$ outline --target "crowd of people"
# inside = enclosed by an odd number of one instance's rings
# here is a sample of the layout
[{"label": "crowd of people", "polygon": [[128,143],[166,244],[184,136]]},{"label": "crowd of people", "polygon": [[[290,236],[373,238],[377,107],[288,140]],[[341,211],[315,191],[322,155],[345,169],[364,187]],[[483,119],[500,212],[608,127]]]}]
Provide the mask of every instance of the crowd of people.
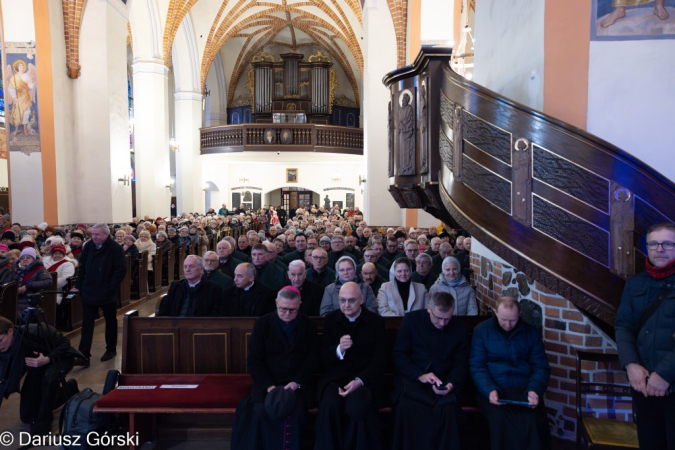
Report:
[{"label": "crowd of people", "polygon": [[[460,230],[401,228],[375,229],[368,225],[359,211],[311,207],[286,213],[282,207],[229,211],[225,205],[217,212],[151,219],[147,216],[125,224],[53,227],[45,223],[27,228],[0,215],[0,280],[18,282],[20,312],[25,308],[27,295],[47,288],[51,281],[50,272],[57,272],[60,287],[77,270],[76,292],[80,292],[84,318],[81,343],[74,363],[88,367],[94,319],[100,307],[106,320],[106,349],[102,362],[116,356],[117,326],[115,316],[119,285],[126,271],[125,252],[137,262],[139,253],[149,252],[149,271],[157,248],[200,248],[199,254],[190,254],[183,262],[184,279],[173,282],[159,307],[157,316],[188,317],[258,317],[251,338],[248,365],[254,388],[237,408],[231,448],[254,448],[285,443],[284,448],[297,448],[308,408],[318,402],[316,448],[381,448],[377,411],[391,393],[395,415],[395,448],[460,446],[461,430],[460,392],[470,373],[478,391],[478,404],[490,424],[492,448],[548,448],[551,440],[542,399],[551,374],[540,332],[520,319],[520,306],[516,298],[500,297],[492,317],[476,327],[470,345],[466,326],[456,317],[480,313],[471,281],[471,237]],[[628,326],[630,293],[625,293],[616,327],[620,353],[630,344],[631,358],[623,357],[634,389],[646,395],[670,395],[668,374],[649,373],[656,364],[639,363],[641,350]],[[387,358],[383,316],[404,316],[392,354],[396,373],[393,392],[387,392],[383,376]],[[652,235],[674,240],[647,243],[654,267],[669,267],[675,260],[675,226]],[[9,325],[0,328],[0,357],[12,345]],[[319,338],[313,316],[325,316],[323,336]],[[652,269],[661,279],[671,277],[673,270]],[[208,251],[213,237],[217,238],[216,251]]]}]

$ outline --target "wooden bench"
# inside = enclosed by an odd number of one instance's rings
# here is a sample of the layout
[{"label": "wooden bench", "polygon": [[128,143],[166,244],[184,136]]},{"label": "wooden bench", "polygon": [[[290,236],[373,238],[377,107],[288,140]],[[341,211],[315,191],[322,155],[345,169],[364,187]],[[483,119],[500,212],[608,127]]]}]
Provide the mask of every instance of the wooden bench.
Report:
[{"label": "wooden bench", "polygon": [[[201,404],[198,396],[184,395],[172,403],[170,390],[153,391],[150,395],[158,395],[156,404],[138,403],[132,393],[115,391],[114,402],[97,403],[96,411],[129,413],[135,431],[142,429],[144,438],[155,436],[157,426],[156,413],[216,413],[229,415],[228,420],[219,421],[224,424],[230,424],[238,401],[249,393],[251,383],[246,364],[249,341],[256,318],[228,318],[224,317],[204,318],[140,317],[135,310],[125,314],[123,325],[122,374],[119,385],[155,385],[160,379],[162,384],[200,384],[194,381],[213,375],[219,375],[209,381],[217,380],[237,395],[228,397],[231,402],[206,405]],[[475,401],[475,390],[469,378],[460,399],[464,413],[474,413],[478,411]],[[388,316],[385,320],[386,336],[389,350],[393,347],[402,318]],[[486,316],[462,317],[471,334],[476,325],[486,319]],[[388,385],[392,385],[393,363],[390,356],[386,376]],[[323,317],[315,317],[320,335],[323,329]],[[391,407],[381,409],[382,414],[391,413]],[[317,413],[315,408],[310,413]]]}]

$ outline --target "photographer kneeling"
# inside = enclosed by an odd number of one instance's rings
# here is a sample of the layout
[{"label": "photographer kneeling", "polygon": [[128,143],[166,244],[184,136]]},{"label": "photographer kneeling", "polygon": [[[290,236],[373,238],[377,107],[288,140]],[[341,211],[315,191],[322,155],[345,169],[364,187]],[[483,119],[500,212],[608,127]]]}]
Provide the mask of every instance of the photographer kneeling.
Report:
[{"label": "photographer kneeling", "polygon": [[[78,392],[77,382],[73,379],[67,382],[65,390],[60,385],[60,380],[73,369],[75,356],[83,357],[81,353],[71,346],[69,339],[49,325],[43,325],[31,324],[27,326],[15,327],[12,321],[0,315],[0,402],[14,392],[19,392],[19,386],[22,376],[27,373],[24,383],[21,387],[20,412],[21,422],[30,423],[32,435],[45,435],[50,432],[53,418],[53,410],[63,404],[69,398]],[[50,355],[48,341],[52,344],[53,350]]]}]

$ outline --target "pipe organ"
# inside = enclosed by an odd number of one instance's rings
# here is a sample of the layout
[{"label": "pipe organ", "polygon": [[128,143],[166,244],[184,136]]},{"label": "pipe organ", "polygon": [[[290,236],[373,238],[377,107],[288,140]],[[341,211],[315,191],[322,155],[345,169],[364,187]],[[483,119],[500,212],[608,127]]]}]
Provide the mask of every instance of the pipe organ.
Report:
[{"label": "pipe organ", "polygon": [[333,105],[334,91],[337,87],[336,77],[330,57],[319,50],[303,62],[304,55],[295,53],[280,54],[281,60],[276,62],[273,56],[263,51],[259,52],[252,60],[252,72],[248,77],[248,87],[253,106],[254,121],[259,123],[272,122],[273,113],[286,113],[274,115],[277,117],[288,117],[297,111],[299,120],[315,123],[328,124]]}]

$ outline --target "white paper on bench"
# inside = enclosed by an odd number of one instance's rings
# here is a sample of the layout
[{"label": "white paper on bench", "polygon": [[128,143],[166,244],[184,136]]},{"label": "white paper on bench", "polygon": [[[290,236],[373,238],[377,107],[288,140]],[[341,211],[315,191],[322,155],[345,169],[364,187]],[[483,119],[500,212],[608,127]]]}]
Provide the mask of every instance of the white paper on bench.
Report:
[{"label": "white paper on bench", "polygon": [[200,385],[161,385],[160,388],[179,389],[193,389],[198,387]]},{"label": "white paper on bench", "polygon": [[126,385],[124,386],[118,386],[117,389],[154,389],[157,387],[155,386],[136,386]]}]

